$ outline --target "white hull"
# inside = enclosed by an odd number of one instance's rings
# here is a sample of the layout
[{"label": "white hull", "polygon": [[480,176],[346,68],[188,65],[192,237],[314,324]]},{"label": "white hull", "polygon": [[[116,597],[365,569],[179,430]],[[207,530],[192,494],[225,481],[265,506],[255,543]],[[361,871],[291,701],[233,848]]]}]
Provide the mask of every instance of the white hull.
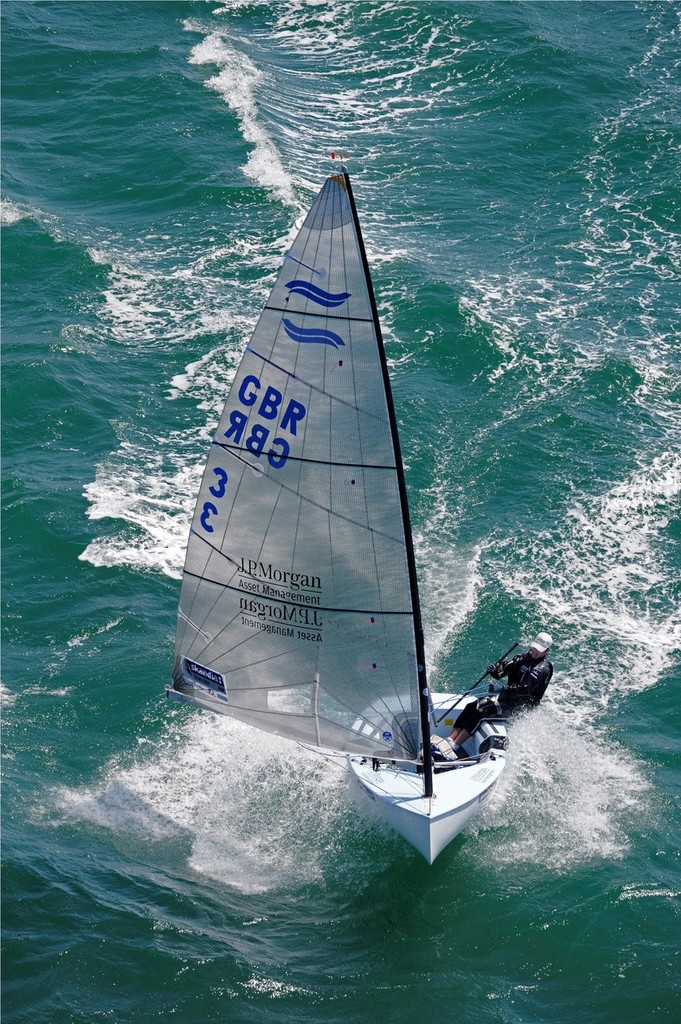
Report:
[{"label": "white hull", "polygon": [[[454,767],[435,772],[433,780],[433,797],[423,797],[423,777],[413,770],[413,766],[395,765],[381,759],[376,771],[371,759],[351,756],[347,759],[353,774],[362,791],[369,797],[380,816],[413,846],[431,863],[477,814],[483,804],[490,796],[506,765],[506,750],[494,749],[478,758],[456,762]],[[436,702],[436,718],[439,708],[445,709],[456,699],[451,696],[439,696]],[[471,754],[477,755],[480,738],[477,734],[465,745]],[[447,718],[436,731],[445,737],[451,730],[451,719]],[[502,735],[506,734],[501,724],[496,730]],[[465,706],[466,700],[456,710]]]}]

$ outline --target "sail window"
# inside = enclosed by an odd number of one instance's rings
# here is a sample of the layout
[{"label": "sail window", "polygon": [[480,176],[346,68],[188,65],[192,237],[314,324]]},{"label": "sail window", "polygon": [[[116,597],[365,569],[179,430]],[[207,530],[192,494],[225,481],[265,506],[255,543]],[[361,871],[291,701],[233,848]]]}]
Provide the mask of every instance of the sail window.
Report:
[{"label": "sail window", "polygon": [[312,684],[298,686],[291,686],[268,690],[267,701],[268,711],[286,714],[310,715],[312,706]]}]

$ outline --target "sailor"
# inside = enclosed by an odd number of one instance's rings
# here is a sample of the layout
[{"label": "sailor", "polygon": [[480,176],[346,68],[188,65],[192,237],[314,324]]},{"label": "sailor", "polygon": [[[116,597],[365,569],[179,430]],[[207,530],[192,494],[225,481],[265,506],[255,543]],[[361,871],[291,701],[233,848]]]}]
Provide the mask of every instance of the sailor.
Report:
[{"label": "sailor", "polygon": [[467,756],[462,746],[475,730],[482,719],[493,714],[508,716],[527,708],[539,705],[553,674],[553,664],[547,659],[552,642],[551,635],[541,631],[533,640],[526,652],[516,656],[507,664],[498,661],[487,668],[487,673],[497,680],[507,677],[507,681],[501,689],[494,684],[490,684],[490,693],[496,693],[500,689],[498,696],[479,699],[468,704],[459,715],[449,738],[457,757]]}]

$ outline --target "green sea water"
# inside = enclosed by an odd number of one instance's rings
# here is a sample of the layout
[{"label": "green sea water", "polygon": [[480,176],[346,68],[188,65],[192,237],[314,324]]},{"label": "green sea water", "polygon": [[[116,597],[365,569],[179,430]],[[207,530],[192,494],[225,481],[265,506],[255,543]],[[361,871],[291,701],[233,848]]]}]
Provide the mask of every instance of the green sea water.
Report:
[{"label": "green sea water", "polygon": [[[488,3],[313,0],[207,3],[23,3],[2,3],[3,754],[3,1011],[9,1022],[387,1022],[463,1018],[486,1024],[622,1024],[678,1020],[680,937],[681,434],[680,281],[681,6],[676,3]],[[481,817],[430,866],[356,800],[344,774],[293,745],[166,701],[183,552],[203,459],[234,370],[295,230],[331,167],[330,150],[346,151],[386,340],[409,489],[432,688],[469,685],[501,650],[543,628],[554,634],[555,677],[542,708],[512,726],[513,762]]]}]

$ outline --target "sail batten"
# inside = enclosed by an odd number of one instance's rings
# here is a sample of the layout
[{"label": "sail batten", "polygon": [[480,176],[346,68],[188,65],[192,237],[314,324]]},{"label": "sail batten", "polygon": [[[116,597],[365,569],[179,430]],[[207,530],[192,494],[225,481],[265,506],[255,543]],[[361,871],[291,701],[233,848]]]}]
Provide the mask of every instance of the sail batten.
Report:
[{"label": "sail batten", "polygon": [[[373,323],[372,318],[354,317],[350,317],[338,315],[334,315],[329,313],[316,313],[306,310],[306,317],[320,317],[329,320],[340,320],[350,322]],[[284,307],[273,306],[268,304],[264,308],[267,310],[271,310],[277,312],[287,312],[288,310]]]},{"label": "sail batten", "polygon": [[348,176],[333,176],[326,181],[291,248],[239,366],[210,448],[191,527],[180,598],[173,677],[175,693],[182,698],[278,734],[350,753],[383,754],[414,761],[421,757],[424,677],[420,617],[403,476],[378,318]]},{"label": "sail batten", "polygon": [[[307,459],[297,456],[288,455],[287,459],[292,462],[304,462],[318,465],[335,466],[347,468],[368,469],[395,471],[396,467],[394,464],[386,465],[379,465],[366,463],[352,462],[329,462],[328,460],[314,459]],[[211,443],[231,452],[235,452],[242,451],[246,452],[249,450],[235,446],[227,445],[214,440]],[[273,449],[264,454],[277,454]]]},{"label": "sail batten", "polygon": [[[316,385],[312,382],[307,380],[301,382],[312,391],[322,395],[326,395],[330,400],[333,396],[333,401],[350,408],[354,408],[354,404],[336,395],[332,396],[322,388]],[[251,348],[251,352],[264,362],[294,380],[299,382],[299,377],[294,373],[289,373],[284,366],[280,366],[257,351]],[[372,416],[371,410],[363,410],[363,415]],[[380,421],[380,416],[373,416],[378,421]],[[372,321],[363,321],[369,323]]]},{"label": "sail batten", "polygon": [[[331,612],[339,614],[355,614],[379,616],[412,616],[412,610],[394,610],[377,612],[375,609],[359,608],[346,608],[334,606],[326,606],[314,605],[320,612]],[[227,586],[219,581],[213,580],[204,575],[195,577],[217,586],[221,586],[228,590],[233,590],[240,593],[238,588]],[[291,598],[277,598],[269,595],[268,601],[277,601],[282,604],[287,604],[294,603]]]}]

